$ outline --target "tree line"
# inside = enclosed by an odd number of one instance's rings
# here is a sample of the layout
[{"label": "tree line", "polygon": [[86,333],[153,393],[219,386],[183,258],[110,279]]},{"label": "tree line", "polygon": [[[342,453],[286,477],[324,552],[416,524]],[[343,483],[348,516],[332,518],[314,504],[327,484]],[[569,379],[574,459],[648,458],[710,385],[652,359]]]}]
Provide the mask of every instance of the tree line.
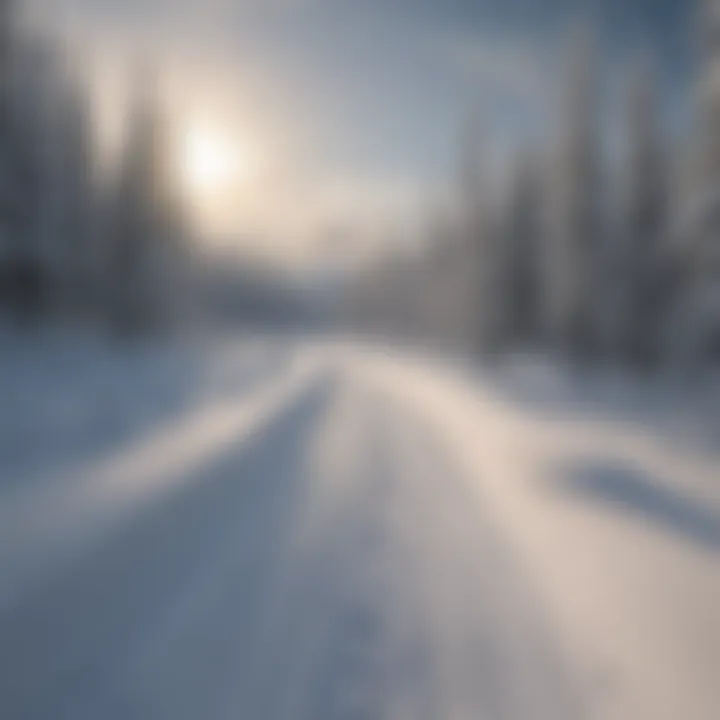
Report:
[{"label": "tree line", "polygon": [[58,41],[25,25],[12,0],[0,0],[0,318],[24,328],[59,319],[105,325],[123,333],[143,332],[168,326],[182,301],[182,284],[190,263],[189,225],[173,165],[170,122],[163,109],[150,67],[137,68],[129,110],[124,125],[122,148],[113,164],[103,157],[97,142],[90,93],[78,70],[78,60]]},{"label": "tree line", "polygon": [[440,214],[428,229],[429,239],[413,252],[382,259],[356,279],[350,295],[357,319],[390,332],[443,341],[492,358],[510,351],[542,349],[576,362],[615,362],[645,371],[664,366],[706,367],[720,364],[720,18],[715,0],[700,2],[693,118],[686,136],[671,143],[662,122],[661,100],[651,55],[645,52],[628,74],[622,108],[622,153],[611,161],[603,150],[601,86],[602,66],[597,35],[589,22],[575,27],[561,64],[562,90],[551,137],[543,137],[539,147],[527,144],[515,153],[507,177],[500,183],[486,163],[484,151],[491,142],[473,122],[463,140],[460,190],[453,210]]}]

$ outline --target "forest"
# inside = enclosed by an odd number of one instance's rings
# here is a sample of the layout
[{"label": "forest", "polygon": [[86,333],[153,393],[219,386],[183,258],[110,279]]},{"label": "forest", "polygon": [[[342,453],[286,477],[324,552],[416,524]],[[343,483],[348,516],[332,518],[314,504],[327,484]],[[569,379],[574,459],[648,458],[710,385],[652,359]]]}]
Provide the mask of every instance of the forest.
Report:
[{"label": "forest", "polygon": [[[614,362],[643,372],[661,368],[713,368],[720,360],[720,248],[718,244],[720,165],[720,25],[714,18],[700,16],[697,25],[692,118],[683,134],[670,133],[665,125],[653,54],[639,49],[623,83],[621,151],[609,158],[603,125],[603,56],[594,23],[580,19],[571,26],[557,69],[552,122],[546,136],[516,148],[501,178],[484,156],[493,143],[493,132],[470,119],[457,143],[459,160],[453,201],[424,226],[410,249],[389,246],[369,263],[353,269],[319,314],[340,324],[443,344],[473,356],[496,357],[515,351],[539,351],[581,363]],[[25,25],[11,1],[0,4],[0,176],[0,313],[23,328],[77,320],[125,334],[154,332],[175,326],[214,278],[198,280],[203,266],[197,228],[173,164],[173,118],[162,100],[162,79],[148,60],[127,69],[133,91],[120,150],[111,162],[98,151],[91,98],[70,47]],[[262,283],[249,268],[237,268],[239,297]]]}]

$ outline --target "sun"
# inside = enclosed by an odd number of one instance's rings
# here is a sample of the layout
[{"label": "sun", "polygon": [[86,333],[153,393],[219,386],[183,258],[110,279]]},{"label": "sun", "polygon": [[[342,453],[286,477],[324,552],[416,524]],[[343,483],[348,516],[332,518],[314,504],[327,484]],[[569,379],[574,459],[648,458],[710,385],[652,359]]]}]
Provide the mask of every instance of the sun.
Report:
[{"label": "sun", "polygon": [[206,196],[212,196],[231,190],[240,183],[247,181],[252,173],[252,163],[250,151],[228,134],[220,130],[203,126],[189,128],[185,135],[182,160],[182,172],[186,183],[193,192]]}]

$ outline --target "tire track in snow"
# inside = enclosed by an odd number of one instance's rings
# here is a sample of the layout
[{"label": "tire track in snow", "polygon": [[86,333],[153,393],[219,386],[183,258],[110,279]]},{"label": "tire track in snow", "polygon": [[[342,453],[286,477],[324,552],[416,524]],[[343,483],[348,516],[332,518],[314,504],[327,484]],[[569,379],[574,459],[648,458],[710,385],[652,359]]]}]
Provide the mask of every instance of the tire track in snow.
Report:
[{"label": "tire track in snow", "polygon": [[175,493],[184,491],[183,485],[197,481],[205,464],[230,447],[251,444],[254,435],[273,422],[319,372],[317,360],[299,353],[293,364],[272,382],[264,380],[255,393],[221,402],[194,414],[125,450],[78,472],[50,478],[48,482],[35,484],[4,499],[0,512],[0,609],[12,606],[37,582],[75,560],[135,516],[154,504],[161,504]]},{"label": "tire track in snow", "polygon": [[415,603],[420,627],[429,627],[433,667],[439,696],[436,717],[471,718],[577,718],[583,714],[575,696],[576,684],[552,635],[542,609],[489,514],[490,510],[479,503],[442,440],[442,428],[400,406],[396,426],[400,432],[397,440],[406,468],[398,473],[404,483],[393,507],[394,523],[405,549],[398,568],[405,568],[405,581],[398,586],[409,604]]},{"label": "tire track in snow", "polygon": [[[253,609],[266,600],[261,595],[276,557],[286,550],[285,532],[291,525],[298,481],[298,456],[307,444],[306,434],[328,388],[320,377],[312,383],[308,375],[296,393],[287,396],[265,424],[257,426],[248,441],[224,443],[199,466],[192,466],[157,502],[140,506],[116,528],[48,574],[16,602],[0,610],[0,716],[18,718],[188,718],[213,716],[204,714],[238,671],[237,661],[246,657],[242,635],[252,618]],[[225,602],[232,597],[235,607]]]},{"label": "tire track in snow", "polygon": [[[374,560],[380,527],[373,516],[378,505],[373,500],[375,490],[366,483],[368,463],[375,464],[376,456],[371,450],[363,396],[345,377],[339,378],[322,422],[315,429],[315,440],[308,453],[307,485],[292,550],[285,571],[281,575],[261,624],[255,690],[261,701],[253,706],[261,710],[256,717],[341,720],[352,717],[382,718],[377,689],[382,673],[382,649],[384,630],[377,599],[379,578]],[[226,718],[235,717],[248,698],[245,692],[236,692],[228,701]]]},{"label": "tire track in snow", "polygon": [[158,719],[355,720],[573,719],[581,716],[568,689],[571,684],[531,593],[485,509],[468,489],[438,426],[381,386],[348,367],[320,373],[243,443],[223,442],[157,502],[127,517],[127,521],[35,591],[21,606],[0,612],[0,667],[9,669],[0,680],[0,715],[24,720]]}]

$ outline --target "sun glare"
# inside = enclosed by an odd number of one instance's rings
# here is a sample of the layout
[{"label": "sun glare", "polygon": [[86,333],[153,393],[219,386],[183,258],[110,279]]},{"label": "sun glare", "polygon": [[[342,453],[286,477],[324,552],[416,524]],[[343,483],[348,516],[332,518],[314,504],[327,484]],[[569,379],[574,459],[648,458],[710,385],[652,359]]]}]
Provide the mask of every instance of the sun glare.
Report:
[{"label": "sun glare", "polygon": [[249,151],[241,146],[229,136],[217,130],[198,127],[190,130],[185,137],[183,164],[183,173],[191,190],[204,195],[215,195],[233,188],[236,184],[247,180],[253,171]]}]

